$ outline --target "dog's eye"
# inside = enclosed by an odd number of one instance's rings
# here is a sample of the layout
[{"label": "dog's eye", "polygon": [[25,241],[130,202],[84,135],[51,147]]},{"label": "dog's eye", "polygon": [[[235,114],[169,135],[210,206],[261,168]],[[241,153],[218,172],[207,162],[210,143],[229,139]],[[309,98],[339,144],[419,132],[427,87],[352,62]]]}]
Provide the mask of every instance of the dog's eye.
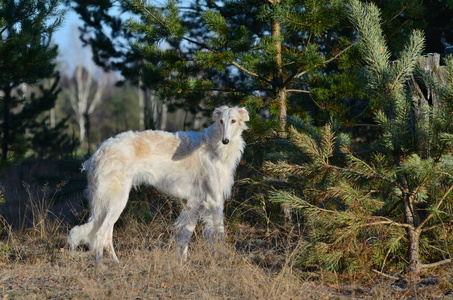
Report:
[{"label": "dog's eye", "polygon": [[223,124],[223,120],[220,120],[220,123]]},{"label": "dog's eye", "polygon": [[236,120],[232,120],[231,123],[234,123],[232,124],[236,123]]}]

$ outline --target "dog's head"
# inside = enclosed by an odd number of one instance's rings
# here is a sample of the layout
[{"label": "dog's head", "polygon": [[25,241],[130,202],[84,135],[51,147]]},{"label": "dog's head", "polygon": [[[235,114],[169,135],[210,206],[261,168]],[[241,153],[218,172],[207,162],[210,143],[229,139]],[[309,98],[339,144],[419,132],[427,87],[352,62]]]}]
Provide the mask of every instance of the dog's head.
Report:
[{"label": "dog's head", "polygon": [[213,120],[221,126],[222,130],[222,143],[226,145],[233,138],[241,135],[242,131],[248,129],[248,128],[245,122],[249,121],[249,115],[247,111],[244,107],[229,107],[225,105],[215,109],[213,113]]}]

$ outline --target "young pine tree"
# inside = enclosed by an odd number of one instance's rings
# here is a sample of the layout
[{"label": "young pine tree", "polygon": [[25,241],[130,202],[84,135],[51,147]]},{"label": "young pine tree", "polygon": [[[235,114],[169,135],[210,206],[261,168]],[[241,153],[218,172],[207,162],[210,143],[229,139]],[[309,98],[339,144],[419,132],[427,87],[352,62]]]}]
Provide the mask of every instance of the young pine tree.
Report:
[{"label": "young pine tree", "polygon": [[[183,14],[177,1],[168,1],[164,7],[150,6],[148,1],[128,0],[141,19],[131,21],[130,28],[145,37],[136,45],[148,63],[142,72],[143,82],[157,90],[162,97],[184,103],[199,103],[201,99],[212,99],[207,102],[212,105],[214,96],[221,102],[237,102],[241,100],[255,104],[254,108],[271,107],[277,131],[283,136],[286,129],[286,120],[289,103],[296,101],[303,95],[311,92],[309,87],[315,74],[326,73],[326,65],[340,57],[350,45],[337,35],[341,17],[341,6],[339,1],[324,0],[308,1],[303,0],[255,1],[243,0],[211,2],[196,1],[188,13]],[[176,47],[169,47],[164,41]],[[185,7],[190,4],[183,2]]]},{"label": "young pine tree", "polygon": [[[430,74],[419,67],[424,41],[423,33],[415,30],[396,61],[390,61],[390,55],[382,32],[379,11],[373,4],[364,4],[356,0],[352,0],[348,6],[348,12],[357,34],[360,48],[365,64],[362,74],[365,87],[370,99],[369,108],[374,115],[375,125],[379,128],[378,145],[365,151],[355,151],[350,138],[333,125],[317,128],[297,118],[291,118],[290,139],[294,152],[290,157],[292,161],[267,162],[266,169],[277,175],[285,175],[291,185],[289,189],[275,191],[272,196],[274,201],[285,203],[299,210],[305,215],[308,234],[300,254],[301,262],[307,265],[318,264],[331,271],[347,270],[351,272],[374,269],[381,272],[395,272],[405,269],[409,275],[415,276],[423,269],[450,263],[453,249],[451,228],[453,208],[453,157],[451,153],[453,145],[453,126],[451,120],[453,113],[453,57],[446,58],[446,66],[435,70]],[[428,97],[424,95],[423,90],[429,91]]]},{"label": "young pine tree", "polygon": [[[19,87],[23,85],[34,85],[40,80],[54,75],[55,61],[57,54],[57,46],[51,46],[51,40],[52,34],[61,23],[62,13],[58,8],[59,0],[25,0],[21,1],[9,0],[0,0],[0,118],[2,125],[1,138],[2,164],[6,164],[10,160],[16,160],[22,156],[26,150],[24,132],[15,131],[14,122],[18,122],[14,109],[26,101],[24,94]],[[46,99],[53,105],[54,97]],[[42,111],[43,106],[39,105],[34,108]]]}]

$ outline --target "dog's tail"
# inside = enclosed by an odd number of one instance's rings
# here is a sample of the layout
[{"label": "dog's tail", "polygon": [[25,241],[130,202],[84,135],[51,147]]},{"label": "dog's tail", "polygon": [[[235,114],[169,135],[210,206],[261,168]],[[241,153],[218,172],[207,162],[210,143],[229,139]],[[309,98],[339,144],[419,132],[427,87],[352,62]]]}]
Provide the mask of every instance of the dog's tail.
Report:
[{"label": "dog's tail", "polygon": [[81,242],[87,243],[90,249],[93,249],[94,246],[96,241],[95,240],[97,228],[95,228],[95,224],[94,220],[91,220],[86,223],[82,225],[78,226],[76,226],[70,230],[68,238],[68,242],[70,246],[71,250],[74,250]]},{"label": "dog's tail", "polygon": [[90,217],[87,223],[77,226],[76,226],[70,230],[68,238],[68,244],[70,245],[70,249],[73,250],[81,243],[86,243],[92,251],[98,247],[97,242],[97,233],[102,222],[105,217],[105,212],[98,212],[98,210],[93,210],[92,208]]}]

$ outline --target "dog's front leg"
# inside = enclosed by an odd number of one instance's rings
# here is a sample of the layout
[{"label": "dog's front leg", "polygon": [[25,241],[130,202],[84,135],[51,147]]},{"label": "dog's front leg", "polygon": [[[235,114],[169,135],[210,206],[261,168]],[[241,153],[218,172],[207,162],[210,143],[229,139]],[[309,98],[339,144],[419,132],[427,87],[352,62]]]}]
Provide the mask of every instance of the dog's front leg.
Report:
[{"label": "dog's front leg", "polygon": [[199,205],[197,206],[188,206],[184,208],[181,214],[178,218],[175,224],[177,230],[176,241],[180,254],[187,260],[188,245],[192,236],[197,223],[198,219],[200,215],[200,209]]},{"label": "dog's front leg", "polygon": [[204,237],[209,240],[213,251],[218,250],[225,255],[224,226],[224,220],[223,205],[221,206],[216,205],[205,212],[204,220],[205,226],[203,233]]}]

